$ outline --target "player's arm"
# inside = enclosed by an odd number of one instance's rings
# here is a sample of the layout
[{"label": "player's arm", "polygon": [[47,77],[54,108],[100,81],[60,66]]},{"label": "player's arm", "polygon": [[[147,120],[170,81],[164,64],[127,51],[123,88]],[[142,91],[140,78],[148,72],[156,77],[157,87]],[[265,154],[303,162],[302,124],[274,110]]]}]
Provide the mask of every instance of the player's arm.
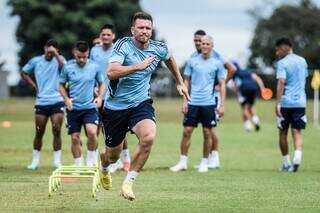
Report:
[{"label": "player's arm", "polygon": [[282,117],[280,109],[280,101],[282,96],[283,96],[285,81],[285,79],[281,78],[280,77],[277,81],[277,86],[276,99],[276,103],[275,112],[278,117]]},{"label": "player's arm", "polygon": [[[183,102],[182,109],[182,113],[184,113],[184,114],[188,112],[188,101],[186,97],[184,95],[183,97]],[[189,92],[190,90],[190,85],[191,77],[189,76],[185,76],[184,81],[185,86],[188,90]]]},{"label": "player's arm", "polygon": [[221,99],[220,105],[218,111],[220,117],[223,117],[224,115],[225,108],[224,108],[226,93],[226,80],[224,79],[219,79],[220,93],[220,101]]},{"label": "player's arm", "polygon": [[113,62],[109,64],[107,73],[107,77],[111,80],[119,79],[120,78],[128,75],[138,71],[140,70],[144,70],[145,69],[153,62],[154,58],[155,57],[151,56],[143,60],[141,63],[130,65],[125,66],[118,62]]},{"label": "player's arm", "polygon": [[63,59],[59,54],[57,49],[52,46],[50,46],[49,48],[48,46],[48,51],[49,51],[53,54],[57,61],[60,69],[63,67],[64,63],[65,63]]},{"label": "player's arm", "polygon": [[254,80],[255,80],[258,85],[260,89],[261,92],[265,87],[264,84],[262,80],[257,74],[253,73],[251,75]]},{"label": "player's arm", "polygon": [[106,87],[105,88],[105,83],[102,81],[100,81],[98,86],[97,97],[96,96],[94,103],[95,101],[96,105],[98,108],[101,107],[102,102],[104,93],[105,93]]},{"label": "player's arm", "polygon": [[24,80],[34,88],[37,93],[37,86],[33,79],[31,77],[28,73],[22,71],[21,74],[21,78]]},{"label": "player's arm", "polygon": [[227,71],[227,72],[226,82],[228,82],[234,75],[236,71],[236,67],[231,63],[230,62],[226,62],[224,65],[224,67]]},{"label": "player's arm", "polygon": [[66,83],[61,83],[60,81],[59,89],[60,93],[62,96],[64,100],[65,106],[66,104],[67,109],[71,111],[73,107],[72,99],[69,98],[66,87],[66,85],[65,87]]},{"label": "player's arm", "polygon": [[189,97],[188,89],[183,82],[183,80],[176,63],[174,58],[171,55],[168,60],[165,61],[165,63],[168,68],[174,77],[176,82],[177,88],[178,91],[180,95],[181,95],[188,100],[190,100],[190,95]]}]

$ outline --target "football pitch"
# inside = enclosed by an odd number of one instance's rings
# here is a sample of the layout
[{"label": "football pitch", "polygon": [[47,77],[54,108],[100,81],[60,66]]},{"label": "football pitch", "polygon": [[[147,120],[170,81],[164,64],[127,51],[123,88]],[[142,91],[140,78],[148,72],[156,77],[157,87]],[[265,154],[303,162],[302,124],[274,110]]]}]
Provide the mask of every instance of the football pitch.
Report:
[{"label": "football pitch", "polygon": [[[125,173],[120,170],[113,175],[113,187],[110,192],[102,189],[98,192],[98,201],[92,198],[90,193],[91,185],[89,181],[76,180],[72,183],[63,183],[63,190],[48,198],[48,177],[53,172],[52,161],[52,147],[51,126],[47,126],[41,158],[41,167],[36,171],[30,171],[25,168],[31,161],[32,140],[34,135],[33,99],[8,99],[0,102],[0,122],[7,120],[12,121],[12,126],[8,128],[0,127],[0,212],[176,212],[320,212],[320,130],[312,127],[312,102],[308,104],[308,113],[309,122],[307,128],[303,133],[304,139],[303,161],[298,173],[283,173],[278,171],[281,164],[281,158],[278,146],[278,139],[274,113],[274,102],[257,102],[257,109],[262,122],[261,131],[248,133],[243,130],[239,106],[235,100],[227,100],[225,118],[220,122],[217,130],[220,140],[220,159],[222,167],[218,170],[211,170],[207,173],[198,173],[194,166],[200,162],[202,151],[202,134],[201,127],[195,130],[192,139],[192,143],[189,154],[188,170],[180,173],[169,172],[169,167],[175,164],[179,158],[179,148],[182,132],[182,115],[180,111],[181,102],[177,99],[156,99],[154,105],[157,112],[157,139],[144,170],[138,178],[133,188],[137,199],[133,203],[119,197],[119,192]],[[70,138],[63,127],[63,164],[68,165],[73,163],[70,148]],[[129,135],[129,144],[131,152],[138,141],[134,136]],[[100,151],[104,146],[103,139],[99,137],[99,143]],[[292,155],[292,140],[290,135],[290,151]]]}]

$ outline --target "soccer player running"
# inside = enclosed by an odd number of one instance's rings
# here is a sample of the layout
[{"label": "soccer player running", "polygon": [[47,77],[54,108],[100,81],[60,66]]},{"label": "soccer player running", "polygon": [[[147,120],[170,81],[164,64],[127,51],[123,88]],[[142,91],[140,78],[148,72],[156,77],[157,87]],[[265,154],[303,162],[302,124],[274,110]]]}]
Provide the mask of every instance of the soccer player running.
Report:
[{"label": "soccer player running", "polygon": [[233,63],[237,69],[235,74],[233,78],[234,87],[233,85],[234,92],[238,98],[238,100],[241,106],[242,111],[242,115],[244,123],[244,129],[247,131],[251,131],[254,127],[257,132],[260,130],[260,120],[258,116],[254,107],[256,97],[259,92],[259,88],[262,92],[265,87],[263,82],[261,78],[256,74],[246,69],[241,69],[239,65],[235,60]]},{"label": "soccer player running", "polygon": [[[88,139],[87,144],[87,152],[86,165],[93,166],[97,163],[96,143],[97,139],[96,137],[97,127],[99,123],[97,108],[101,106],[102,101],[102,97],[105,91],[105,87],[104,80],[99,71],[98,65],[90,60],[88,60],[89,50],[88,44],[84,41],[79,41],[75,43],[72,51],[75,59],[69,61],[64,67],[60,75],[60,92],[62,95],[67,108],[67,114],[68,132],[71,136],[72,144],[71,149],[73,156],[75,165],[81,166],[83,163],[83,158],[81,152],[81,143],[80,138],[81,126],[85,124],[86,133]],[[99,83],[97,96],[94,100],[94,93],[95,81]],[[66,82],[68,85],[69,93],[66,89]]]},{"label": "soccer player running", "polygon": [[[277,121],[279,130],[279,142],[283,163],[281,170],[287,172],[293,171],[296,172],[301,164],[302,156],[302,146],[303,142],[301,130],[305,128],[307,120],[305,112],[306,104],[306,98],[305,87],[306,79],[308,75],[307,64],[304,58],[293,53],[292,44],[288,38],[281,38],[276,41],[276,54],[279,59],[277,63],[276,70],[277,85],[276,102],[275,112],[277,117]],[[291,126],[291,131],[294,143],[294,149],[293,166],[291,163],[289,154],[287,138],[289,126]]]},{"label": "soccer player running", "polygon": [[[97,45],[92,48],[90,54],[90,59],[98,64],[99,68],[99,71],[103,77],[106,87],[109,85],[109,80],[107,76],[106,72],[108,68],[108,62],[112,52],[113,48],[113,42],[115,38],[114,26],[110,24],[105,24],[101,29],[99,38],[102,43],[101,45]],[[127,139],[124,139],[123,148],[121,155],[121,159],[120,159],[115,163],[110,166],[110,172],[112,173],[119,169],[123,168],[128,173],[130,166],[130,153],[128,148]],[[102,120],[104,101],[105,95],[103,95],[103,99],[101,107],[99,107],[99,112],[100,124],[98,130],[98,134],[100,126],[102,129]]]},{"label": "soccer player running", "polygon": [[[22,68],[21,77],[34,88],[36,92],[35,111],[35,136],[33,142],[32,163],[26,168],[34,170],[38,168],[40,164],[40,153],[43,142],[43,135],[44,135],[48,119],[50,118],[52,126],[54,158],[53,162],[53,166],[57,168],[61,167],[61,126],[63,121],[64,111],[64,106],[63,99],[59,92],[59,74],[66,60],[58,53],[58,41],[51,39],[46,42],[44,49],[44,55],[37,56],[28,61],[28,63]],[[36,82],[32,79],[31,75],[34,75]]]},{"label": "soccer player running", "polygon": [[174,166],[169,169],[174,172],[175,172],[187,169],[187,158],[188,152],[191,142],[191,136],[194,129],[200,121],[203,127],[203,135],[204,139],[203,148],[203,157],[198,169],[199,172],[208,172],[208,159],[212,144],[213,127],[216,126],[216,122],[215,104],[216,104],[214,87],[216,76],[220,86],[220,98],[221,102],[218,111],[220,118],[224,115],[225,86],[226,72],[221,62],[212,56],[213,40],[211,36],[206,35],[201,37],[201,47],[200,45],[201,52],[198,56],[192,57],[188,61],[184,72],[185,78],[184,82],[187,87],[191,87],[191,100],[188,102],[185,98],[183,103],[182,112],[185,114],[183,124],[184,127],[183,132],[183,137],[181,143],[181,154],[180,161]]},{"label": "soccer player running", "polygon": [[169,53],[166,44],[149,39],[151,38],[153,27],[153,22],[152,18],[149,14],[142,12],[138,12],[133,16],[131,29],[132,37],[125,37],[117,41],[114,47],[113,53],[109,61],[109,66],[107,74],[110,82],[106,96],[105,111],[103,118],[103,122],[106,136],[105,142],[106,146],[104,155],[101,155],[102,165],[101,183],[106,190],[110,189],[112,184],[111,176],[109,172],[109,165],[117,161],[121,152],[123,140],[129,130],[135,134],[139,141],[133,153],[130,170],[127,174],[121,188],[120,195],[129,200],[134,200],[135,196],[132,189],[133,184],[142,169],[148,158],[153,144],[155,140],[156,132],[155,113],[149,93],[151,75],[155,70],[160,61],[164,61],[176,80],[179,94],[189,98],[188,91],[184,84],[174,59]]}]

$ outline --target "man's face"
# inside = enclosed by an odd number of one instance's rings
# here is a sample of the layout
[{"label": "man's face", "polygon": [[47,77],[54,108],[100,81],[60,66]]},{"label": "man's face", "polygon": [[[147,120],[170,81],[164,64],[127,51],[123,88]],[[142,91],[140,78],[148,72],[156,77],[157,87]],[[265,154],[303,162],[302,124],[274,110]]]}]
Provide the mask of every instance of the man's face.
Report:
[{"label": "man's face", "polygon": [[107,29],[103,29],[100,34],[100,39],[103,45],[108,45],[112,44],[115,37],[115,34],[111,31],[113,30]]},{"label": "man's face", "polygon": [[211,53],[211,52],[213,48],[213,42],[208,39],[203,39],[202,37],[200,45],[200,50],[202,54],[206,54]]},{"label": "man's face", "polygon": [[204,36],[202,35],[194,35],[194,42],[196,50],[199,52],[201,51],[201,47],[200,49],[201,45],[201,38]]},{"label": "man's face", "polygon": [[50,50],[49,52],[49,48],[50,47],[46,46],[44,48],[44,53],[45,57],[47,60],[51,60],[53,58],[53,54]]},{"label": "man's face", "polygon": [[79,66],[83,67],[86,63],[88,58],[89,52],[89,50],[85,52],[82,52],[78,50],[74,49],[73,52],[74,57]]},{"label": "man's face", "polygon": [[153,29],[152,23],[150,20],[142,19],[139,19],[135,20],[134,24],[131,28],[131,30],[132,34],[135,39],[136,40],[143,44],[148,42],[152,34],[152,27]]},{"label": "man's face", "polygon": [[282,58],[286,56],[288,53],[288,46],[284,45],[279,45],[281,46],[278,46],[274,49],[276,50],[275,53],[278,58]]}]

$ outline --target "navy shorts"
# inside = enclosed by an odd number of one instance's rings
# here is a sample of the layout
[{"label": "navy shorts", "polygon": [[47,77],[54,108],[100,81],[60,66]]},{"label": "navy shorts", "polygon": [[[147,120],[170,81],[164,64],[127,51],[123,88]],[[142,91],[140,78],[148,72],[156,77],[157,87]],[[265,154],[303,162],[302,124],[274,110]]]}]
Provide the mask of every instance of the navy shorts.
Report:
[{"label": "navy shorts", "polygon": [[97,110],[93,108],[94,109],[77,110],[67,111],[67,122],[68,134],[71,134],[81,132],[81,129],[82,125],[87,124],[93,124],[98,125],[99,123],[98,112]]},{"label": "navy shorts", "polygon": [[99,122],[102,122],[102,118],[104,113],[104,109],[102,108],[104,108],[104,104],[105,100],[102,100],[102,102],[101,107],[98,108]]},{"label": "navy shorts", "polygon": [[252,105],[254,105],[257,94],[257,90],[255,89],[251,89],[249,90],[242,90],[240,93],[239,101],[242,107],[243,106],[247,104]]},{"label": "navy shorts", "polygon": [[305,108],[280,108],[282,116],[281,118],[277,117],[277,124],[278,128],[284,130],[289,128],[291,124],[291,128],[296,129],[305,129],[307,121],[307,118],[305,112]]},{"label": "navy shorts", "polygon": [[122,110],[113,110],[104,108],[104,112],[102,120],[104,128],[105,136],[105,143],[107,147],[114,147],[118,146],[122,142],[125,137],[127,132],[133,128],[138,122],[145,119],[149,119],[156,122],[154,110],[152,103],[153,103],[152,99],[148,99],[138,105],[138,106]]},{"label": "navy shorts", "polygon": [[35,110],[35,114],[45,115],[45,116],[49,117],[54,114],[59,113],[64,113],[65,109],[65,105],[64,102],[58,102],[58,103],[51,105],[35,105],[34,110]]},{"label": "navy shorts", "polygon": [[211,128],[216,126],[217,125],[216,116],[216,110],[215,105],[203,106],[188,105],[188,112],[184,115],[183,126],[186,127],[188,126],[197,127],[199,122],[201,123],[203,127],[207,128]]}]

